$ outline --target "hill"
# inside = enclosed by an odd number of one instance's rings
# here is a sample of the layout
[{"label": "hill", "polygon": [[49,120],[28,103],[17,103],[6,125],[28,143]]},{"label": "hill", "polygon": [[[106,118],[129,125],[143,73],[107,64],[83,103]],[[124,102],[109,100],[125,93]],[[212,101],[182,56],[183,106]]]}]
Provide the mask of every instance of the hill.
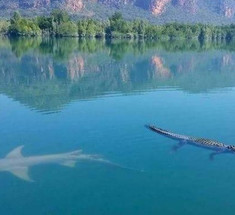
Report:
[{"label": "hill", "polygon": [[68,11],[76,18],[84,17],[82,18],[90,17],[98,19],[105,19],[116,11],[122,12],[125,18],[130,19],[139,18],[148,20],[154,23],[163,23],[176,21],[181,22],[188,22],[192,23],[196,22],[221,24],[224,23],[231,23],[235,21],[235,0],[159,0],[10,0],[0,0],[0,12],[2,17],[9,17],[15,10],[19,10],[23,15],[32,16],[42,14],[47,14],[52,10],[56,8],[62,8]]}]

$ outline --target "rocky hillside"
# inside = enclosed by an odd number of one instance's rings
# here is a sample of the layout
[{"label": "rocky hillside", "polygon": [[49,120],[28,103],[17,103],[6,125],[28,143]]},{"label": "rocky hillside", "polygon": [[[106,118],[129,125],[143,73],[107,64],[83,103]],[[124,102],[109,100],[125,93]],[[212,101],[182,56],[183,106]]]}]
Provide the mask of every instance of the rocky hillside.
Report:
[{"label": "rocky hillside", "polygon": [[86,16],[104,19],[116,10],[120,10],[126,18],[138,18],[144,18],[154,22],[168,22],[173,21],[196,22],[203,22],[220,23],[233,22],[235,19],[235,0],[9,0],[0,0],[0,11],[3,16],[8,16],[15,10],[19,10],[28,15],[33,15],[39,13],[46,13],[55,8],[62,8],[67,10],[76,16],[81,16],[86,17]]}]

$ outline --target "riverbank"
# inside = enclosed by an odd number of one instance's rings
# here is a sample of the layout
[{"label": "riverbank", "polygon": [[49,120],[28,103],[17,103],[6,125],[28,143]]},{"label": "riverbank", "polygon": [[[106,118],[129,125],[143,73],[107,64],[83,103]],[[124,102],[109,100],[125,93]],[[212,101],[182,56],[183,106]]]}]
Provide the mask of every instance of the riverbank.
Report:
[{"label": "riverbank", "polygon": [[103,22],[91,19],[78,20],[78,21],[71,20],[70,16],[66,12],[59,10],[54,10],[50,16],[40,16],[33,18],[24,18],[16,11],[10,20],[4,20],[0,21],[0,33],[12,36],[23,36],[32,37],[36,36],[57,37],[68,37],[91,38],[122,39],[135,39],[140,40],[144,39],[165,40],[183,39],[205,41],[229,41],[235,39],[235,25],[227,25],[219,26],[200,24],[190,24],[170,23],[163,25],[152,25],[146,21],[140,20],[130,21],[124,20],[120,13],[116,13],[107,21]]}]

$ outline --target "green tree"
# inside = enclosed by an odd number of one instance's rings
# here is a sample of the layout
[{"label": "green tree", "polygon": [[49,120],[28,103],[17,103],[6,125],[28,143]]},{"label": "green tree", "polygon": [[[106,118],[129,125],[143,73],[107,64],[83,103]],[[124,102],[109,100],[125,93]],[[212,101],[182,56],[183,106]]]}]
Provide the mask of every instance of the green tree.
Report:
[{"label": "green tree", "polygon": [[1,20],[0,23],[0,34],[6,34],[8,31],[10,23],[9,22],[5,20]]},{"label": "green tree", "polygon": [[51,32],[53,29],[53,25],[52,21],[53,21],[52,17],[39,16],[37,19],[37,21],[38,25],[41,30]]},{"label": "green tree", "polygon": [[21,20],[21,16],[19,12],[17,11],[15,12],[14,13],[10,21],[11,24],[14,24],[20,21]]},{"label": "green tree", "polygon": [[57,35],[60,36],[77,36],[77,28],[76,24],[73,24],[75,23],[68,21],[70,22],[65,22],[61,24],[58,26],[58,30]]},{"label": "green tree", "polygon": [[85,20],[79,20],[77,24],[78,28],[78,35],[81,36],[85,36],[86,34],[86,30],[87,24]]},{"label": "green tree", "polygon": [[12,35],[21,35],[26,36],[28,35],[33,36],[40,35],[41,33],[41,31],[37,23],[34,19],[27,19],[21,18],[20,14],[17,12],[16,11],[11,19],[10,23],[11,23],[8,30],[8,33]]},{"label": "green tree", "polygon": [[70,21],[70,18],[67,12],[62,10],[56,9],[57,10],[53,10],[51,13],[51,17],[52,17],[54,22],[58,25],[59,25],[66,22]]}]

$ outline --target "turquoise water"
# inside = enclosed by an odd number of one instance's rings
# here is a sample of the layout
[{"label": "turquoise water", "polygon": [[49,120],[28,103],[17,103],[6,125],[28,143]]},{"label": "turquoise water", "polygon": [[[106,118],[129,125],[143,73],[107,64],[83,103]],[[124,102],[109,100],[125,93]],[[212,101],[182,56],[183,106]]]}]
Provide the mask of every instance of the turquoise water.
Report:
[{"label": "turquoise water", "polygon": [[[173,132],[212,139],[229,144],[235,144],[235,52],[226,46],[205,46],[201,44],[164,44],[127,42],[81,41],[74,39],[54,40],[26,39],[16,40],[0,39],[0,157],[0,214],[7,215],[53,215],[111,215],[131,214],[135,215],[176,214],[233,215],[235,210],[234,198],[235,188],[235,154],[219,154],[212,162],[209,158],[211,151],[187,145],[175,152],[171,149],[177,142],[151,132],[143,126],[148,122]],[[70,158],[67,153],[82,149],[82,155],[92,155],[83,160]],[[20,146],[24,146],[21,151],[9,154]],[[110,162],[103,162],[97,158],[97,154]],[[76,162],[74,167],[70,161]]]}]

